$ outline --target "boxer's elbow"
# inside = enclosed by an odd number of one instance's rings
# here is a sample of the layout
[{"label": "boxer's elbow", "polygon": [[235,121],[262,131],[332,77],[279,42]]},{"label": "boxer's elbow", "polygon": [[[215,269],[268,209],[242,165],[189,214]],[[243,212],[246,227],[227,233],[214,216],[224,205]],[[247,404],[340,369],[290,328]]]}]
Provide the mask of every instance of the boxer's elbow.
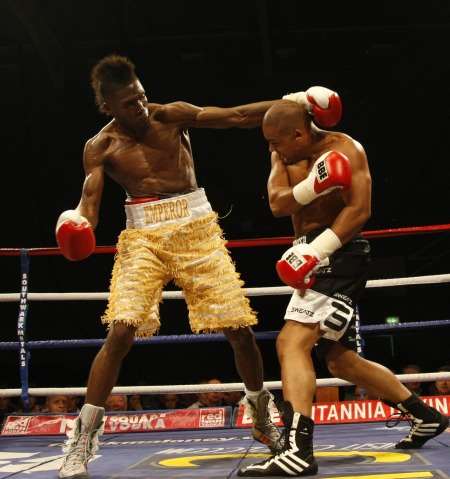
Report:
[{"label": "boxer's elbow", "polygon": [[350,217],[353,218],[353,222],[355,227],[355,229],[362,229],[363,227],[371,217],[371,210],[370,205],[368,206],[353,207],[351,212]]},{"label": "boxer's elbow", "polygon": [[363,224],[367,222],[371,217],[372,214],[371,205],[370,203],[366,205],[360,207],[358,212],[359,214],[360,219]]},{"label": "boxer's elbow", "polygon": [[242,112],[237,109],[233,109],[229,119],[231,127],[240,128],[253,128],[259,126],[261,122],[261,118],[255,118],[255,115],[247,114],[246,112]]},{"label": "boxer's elbow", "polygon": [[282,217],[288,216],[288,213],[287,213],[283,210],[276,207],[273,207],[271,206],[272,215],[277,218]]}]

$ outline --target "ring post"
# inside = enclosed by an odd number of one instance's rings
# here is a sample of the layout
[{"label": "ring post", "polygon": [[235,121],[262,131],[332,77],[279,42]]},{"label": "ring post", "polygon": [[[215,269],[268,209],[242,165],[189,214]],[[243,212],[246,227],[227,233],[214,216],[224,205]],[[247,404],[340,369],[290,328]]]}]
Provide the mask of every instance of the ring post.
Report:
[{"label": "ring post", "polygon": [[21,397],[25,411],[29,411],[30,406],[28,390],[29,386],[28,379],[29,357],[29,353],[26,340],[26,321],[29,303],[28,302],[28,286],[30,259],[27,249],[21,249],[20,259],[21,265],[21,283],[18,320],[17,327],[17,334],[19,342],[19,364],[21,387]]}]

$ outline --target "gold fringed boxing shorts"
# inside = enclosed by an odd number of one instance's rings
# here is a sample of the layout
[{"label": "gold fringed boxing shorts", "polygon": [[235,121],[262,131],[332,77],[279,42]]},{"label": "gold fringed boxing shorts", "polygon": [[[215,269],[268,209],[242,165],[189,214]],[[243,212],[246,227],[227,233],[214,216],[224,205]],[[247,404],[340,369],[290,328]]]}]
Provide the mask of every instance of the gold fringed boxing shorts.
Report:
[{"label": "gold fringed boxing shorts", "polygon": [[202,188],[189,194],[152,202],[126,205],[127,229],[120,234],[112,275],[108,307],[102,319],[105,324],[123,323],[137,328],[136,336],[149,336],[155,334],[160,328],[159,309],[163,287],[172,279],[183,290],[189,311],[190,326],[194,333],[219,331],[225,328],[235,329],[256,324],[257,318],[243,292],[243,282],[236,271],[225,244],[216,214],[212,210]]}]

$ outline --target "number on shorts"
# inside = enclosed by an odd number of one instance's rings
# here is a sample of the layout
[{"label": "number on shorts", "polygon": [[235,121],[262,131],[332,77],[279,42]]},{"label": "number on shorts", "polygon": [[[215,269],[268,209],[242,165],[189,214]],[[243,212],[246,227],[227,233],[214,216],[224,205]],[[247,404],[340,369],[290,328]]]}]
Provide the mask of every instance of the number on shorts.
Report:
[{"label": "number on shorts", "polygon": [[333,330],[337,332],[340,332],[344,330],[352,316],[352,310],[345,306],[343,303],[334,301],[331,304],[332,306],[344,314],[344,315],[340,314],[337,310],[331,316],[333,319],[328,318],[324,321],[324,325]]}]

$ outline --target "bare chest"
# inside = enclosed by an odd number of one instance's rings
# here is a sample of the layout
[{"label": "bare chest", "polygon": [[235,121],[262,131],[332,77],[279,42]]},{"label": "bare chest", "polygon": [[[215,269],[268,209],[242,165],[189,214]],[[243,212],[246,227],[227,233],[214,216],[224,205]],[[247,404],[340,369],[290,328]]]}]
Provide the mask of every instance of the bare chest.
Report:
[{"label": "bare chest", "polygon": [[178,134],[173,136],[152,138],[141,141],[133,140],[118,140],[113,143],[107,157],[105,167],[108,174],[131,194],[136,196],[146,194],[150,192],[165,192],[182,191],[195,188],[195,177],[193,167],[193,161],[189,142],[184,141]]}]

